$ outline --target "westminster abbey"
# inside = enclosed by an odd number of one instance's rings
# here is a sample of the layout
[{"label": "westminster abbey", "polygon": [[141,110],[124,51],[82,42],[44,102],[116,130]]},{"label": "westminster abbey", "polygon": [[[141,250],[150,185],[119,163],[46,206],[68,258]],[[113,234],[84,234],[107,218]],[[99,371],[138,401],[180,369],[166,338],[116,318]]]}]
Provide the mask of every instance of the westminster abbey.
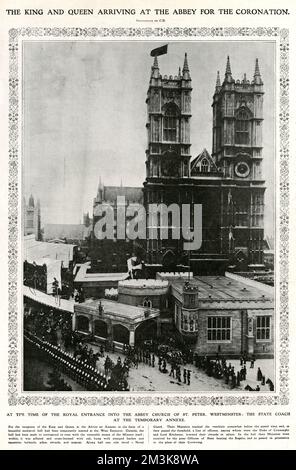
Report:
[{"label": "westminster abbey", "polygon": [[[151,273],[160,269],[170,271],[191,269],[196,274],[223,274],[226,269],[246,270],[263,268],[264,226],[264,201],[265,183],[262,176],[262,164],[263,86],[258,60],[254,58],[253,80],[248,80],[245,74],[242,80],[233,78],[229,56],[226,62],[226,70],[222,80],[218,71],[213,97],[212,154],[205,149],[194,159],[191,154],[191,133],[196,130],[190,129],[192,90],[192,83],[187,55],[185,54],[183,66],[176,75],[161,75],[157,55],[152,65],[146,102],[148,143],[146,151],[146,178],[142,187],[135,188],[111,187],[100,184],[94,203],[94,211],[98,203],[106,202],[114,204],[117,194],[129,194],[129,202],[143,202],[149,217],[149,205],[154,204],[197,204],[202,204],[202,244],[200,250],[185,252],[183,239],[162,238],[141,240],[137,243],[114,243],[110,249],[104,251],[104,240],[92,239],[92,259],[98,270],[125,271],[125,260],[136,251]],[[94,215],[93,222],[95,226],[97,219]],[[109,259],[112,251],[113,261]],[[99,257],[101,265],[97,263]]]}]

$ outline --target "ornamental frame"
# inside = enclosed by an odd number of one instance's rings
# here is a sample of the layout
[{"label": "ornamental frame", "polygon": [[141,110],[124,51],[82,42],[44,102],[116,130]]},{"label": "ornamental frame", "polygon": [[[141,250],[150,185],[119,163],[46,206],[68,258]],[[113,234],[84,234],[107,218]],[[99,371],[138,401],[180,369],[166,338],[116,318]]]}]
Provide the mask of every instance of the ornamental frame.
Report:
[{"label": "ornamental frame", "polygon": [[[216,406],[243,405],[248,406],[261,405],[289,405],[289,313],[288,309],[289,293],[288,275],[289,271],[289,29],[274,27],[243,27],[183,28],[177,27],[145,28],[59,28],[26,27],[9,29],[9,114],[8,119],[9,149],[8,162],[9,166],[8,185],[8,384],[7,397],[9,406],[26,405],[95,406],[158,406]],[[19,245],[20,209],[21,199],[20,190],[21,161],[20,138],[21,121],[19,93],[22,81],[20,61],[22,41],[33,39],[45,40],[65,39],[80,40],[160,40],[206,40],[229,39],[275,40],[279,61],[279,75],[275,77],[279,93],[278,124],[277,162],[279,175],[279,208],[277,214],[279,233],[279,249],[277,255],[279,262],[279,269],[276,277],[279,290],[277,309],[279,328],[277,334],[276,354],[279,365],[279,373],[275,393],[246,395],[242,392],[182,392],[182,394],[160,392],[113,392],[106,394],[98,392],[94,394],[87,392],[72,392],[64,395],[53,393],[48,394],[22,392],[20,384],[22,361],[22,332],[19,327],[21,314],[19,298],[22,294],[22,281],[19,276],[21,250]]]}]

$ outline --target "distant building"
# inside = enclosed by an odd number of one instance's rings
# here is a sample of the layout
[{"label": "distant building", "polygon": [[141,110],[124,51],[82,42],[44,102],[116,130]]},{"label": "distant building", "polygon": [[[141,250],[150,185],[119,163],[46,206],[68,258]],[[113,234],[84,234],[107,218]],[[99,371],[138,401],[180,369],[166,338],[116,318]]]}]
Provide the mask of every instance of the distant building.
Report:
[{"label": "distant building", "polygon": [[90,236],[91,228],[83,224],[44,224],[44,241],[51,242],[49,241],[58,242],[70,243],[78,244]]},{"label": "distant building", "polygon": [[26,204],[26,200],[27,199],[23,198],[23,228],[24,228],[23,232],[25,236],[28,235],[34,234],[36,240],[41,240],[41,215],[40,202],[39,198],[35,204],[33,195],[31,195],[28,201],[28,204]]},{"label": "distant building", "polygon": [[[224,274],[228,266],[237,271],[264,270],[264,204],[265,182],[262,175],[263,148],[262,143],[263,111],[263,84],[257,58],[252,80],[248,80],[245,73],[241,81],[233,78],[229,58],[227,58],[225,74],[222,82],[218,71],[213,97],[213,125],[212,155],[205,149],[194,159],[191,153],[191,135],[193,131],[190,127],[191,116],[192,82],[186,53],[183,68],[174,76],[161,75],[157,55],[152,65],[146,101],[147,107],[147,127],[148,143],[146,150],[146,177],[142,188],[104,186],[100,183],[94,205],[91,257],[93,269],[101,271],[122,271],[126,260],[137,249],[145,263],[151,278],[161,267],[165,271],[183,271],[190,267],[196,275]],[[100,216],[95,213],[99,204],[111,204],[116,212],[115,203],[119,195],[125,196],[127,203],[143,203],[146,210],[146,239],[141,241],[117,240],[115,227],[113,240],[96,240],[95,229]],[[184,250],[185,239],[181,229],[179,237],[173,236],[173,229],[180,227],[184,209],[188,205],[198,204],[202,206],[202,243],[200,249]],[[178,204],[180,215],[178,222],[174,219],[171,211],[167,209],[167,218],[163,220],[158,209],[158,218],[153,227],[158,233],[157,237],[150,237],[152,204],[168,208],[172,204]],[[194,227],[193,209],[190,215],[190,230]],[[167,236],[159,236],[163,230],[167,230]]]},{"label": "distant building", "polygon": [[[256,59],[253,81],[248,81],[245,74],[241,81],[233,79],[228,56],[224,80],[221,84],[218,74],[213,100],[213,138],[212,157],[205,148],[195,159],[191,160],[191,135],[190,128],[192,83],[186,53],[183,68],[176,76],[161,75],[156,56],[153,63],[147,95],[147,114],[148,146],[146,152],[146,162],[147,176],[144,185],[144,199],[146,208],[150,203],[179,204],[193,203],[202,205],[202,245],[200,249],[190,253],[190,265],[194,272],[205,274],[223,272],[227,263],[246,268],[263,268],[263,240],[264,194],[265,188],[262,176],[262,160],[263,84]],[[186,262],[187,253],[183,251],[183,239],[175,240],[171,238],[154,240],[147,238],[147,253],[148,263],[161,264],[165,268]],[[172,221],[168,220],[168,225],[172,227]]]},{"label": "distant building", "polygon": [[[90,255],[92,263],[92,270],[100,272],[124,272],[127,268],[127,259],[131,258],[135,252],[139,255],[145,256],[141,243],[135,242],[126,237],[118,239],[117,234],[117,226],[114,227],[114,239],[98,239],[97,234],[97,225],[102,216],[98,214],[98,208],[107,205],[112,208],[115,222],[117,219],[117,197],[124,197],[126,206],[133,204],[143,204],[143,188],[139,187],[111,186],[105,186],[100,179],[96,196],[93,202],[93,220]],[[130,217],[126,217],[127,222]]]}]

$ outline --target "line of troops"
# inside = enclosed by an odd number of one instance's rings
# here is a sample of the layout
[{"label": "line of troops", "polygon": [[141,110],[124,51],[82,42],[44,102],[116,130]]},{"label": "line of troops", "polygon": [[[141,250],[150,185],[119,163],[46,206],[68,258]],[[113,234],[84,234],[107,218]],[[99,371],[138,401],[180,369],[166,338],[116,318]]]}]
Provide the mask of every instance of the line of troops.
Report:
[{"label": "line of troops", "polygon": [[85,362],[87,361],[82,361],[71,354],[62,350],[58,347],[46,341],[43,341],[32,333],[26,332],[25,339],[37,348],[40,352],[40,356],[58,370],[66,374],[76,382],[82,385],[86,390],[93,391],[106,391],[108,385],[108,381],[106,376],[90,365]]}]

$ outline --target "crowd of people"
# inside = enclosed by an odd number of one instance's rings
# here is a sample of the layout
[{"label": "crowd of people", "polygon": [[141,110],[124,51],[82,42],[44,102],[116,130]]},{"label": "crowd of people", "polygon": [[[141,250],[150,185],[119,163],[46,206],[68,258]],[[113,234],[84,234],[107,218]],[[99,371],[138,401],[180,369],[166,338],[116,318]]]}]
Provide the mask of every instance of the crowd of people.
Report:
[{"label": "crowd of people", "polygon": [[[181,383],[191,385],[192,366],[196,366],[196,369],[204,371],[209,376],[219,380],[223,380],[231,389],[242,386],[242,382],[246,382],[248,377],[247,362],[250,362],[250,369],[254,369],[256,358],[254,354],[249,357],[244,353],[240,358],[240,369],[236,371],[234,365],[224,357],[218,353],[214,359],[205,355],[200,355],[190,350],[183,352],[170,347],[159,346],[157,353],[154,352],[157,348],[143,345],[135,348],[124,345],[123,352],[129,359],[131,364],[137,368],[139,363],[145,364],[153,368],[157,365],[160,372],[166,374]],[[271,391],[274,391],[274,383],[269,379],[266,380],[259,366],[257,374],[257,381],[260,382],[253,390],[247,383],[244,389],[252,391],[260,391],[260,385],[268,384]]]},{"label": "crowd of people", "polygon": [[[127,379],[130,366],[130,362],[127,357],[122,363],[120,356],[118,357],[116,365],[107,354],[106,358],[105,355],[106,349],[109,350],[105,345],[101,344],[99,350],[95,353],[92,347],[80,341],[74,331],[74,357],[79,359],[85,363],[98,370],[100,367],[100,362],[104,362],[105,377],[109,377],[108,390],[128,390],[128,383]],[[112,351],[114,354],[115,350],[113,343]]]},{"label": "crowd of people", "polygon": [[[212,359],[206,356],[201,356],[197,354],[194,354],[194,363],[197,368],[205,371],[207,375],[217,379],[221,379],[232,388],[239,387],[241,383],[247,380],[247,362],[250,362],[250,369],[253,369],[256,359],[254,354],[249,358],[246,353],[240,356],[240,370],[235,371],[235,367],[222,356],[220,357],[218,353],[215,359]],[[258,368],[257,375],[257,379],[263,387],[266,382],[259,366]],[[260,387],[258,383],[254,389],[247,384],[244,389],[251,391],[260,391]],[[274,386],[271,380],[268,378],[268,383],[271,391],[274,391]]]},{"label": "crowd of people", "polygon": [[[38,357],[51,365],[54,372],[63,373],[79,384],[88,391],[96,391],[117,390],[124,391],[128,390],[128,385],[127,381],[121,372],[121,366],[116,368],[114,367],[109,377],[99,371],[99,370],[88,363],[87,359],[81,360],[83,358],[75,356],[71,353],[61,349],[61,347],[41,339],[27,330],[24,335],[24,339],[29,344],[31,348],[38,350]],[[115,368],[115,374],[112,373]]]},{"label": "crowd of people", "polygon": [[25,328],[38,336],[42,339],[57,345],[62,342],[64,343],[66,347],[70,345],[72,341],[72,329],[71,314],[63,313],[57,311],[51,308],[43,307],[45,308],[40,310],[30,309],[25,312],[24,323]]},{"label": "crowd of people", "polygon": [[[245,353],[240,356],[240,369],[236,371],[234,365],[218,352],[215,358],[198,354],[188,348],[182,350],[171,344],[161,344],[145,341],[138,346],[134,347],[123,345],[123,353],[126,357],[123,361],[119,356],[116,363],[106,353],[115,353],[115,343],[106,341],[96,352],[89,344],[93,338],[72,330],[71,316],[49,308],[49,312],[32,310],[25,317],[25,326],[27,334],[39,341],[39,346],[46,345],[46,354],[54,358],[47,350],[50,346],[56,350],[55,359],[61,369],[66,368],[70,376],[88,390],[129,390],[128,379],[130,366],[137,368],[141,363],[153,368],[157,366],[159,371],[181,384],[191,385],[191,377],[194,367],[198,370],[202,370],[209,376],[219,380],[223,380],[231,389],[244,386],[245,390],[260,391],[260,385],[264,386],[268,384],[271,391],[274,391],[274,383],[266,377],[259,367],[257,371],[257,383],[256,388],[252,388],[247,382],[248,377],[247,362],[250,362],[250,369],[254,369],[256,359],[254,355],[248,357]],[[104,370],[103,376],[97,376],[99,369]],[[63,382],[56,387],[64,387]]]}]

